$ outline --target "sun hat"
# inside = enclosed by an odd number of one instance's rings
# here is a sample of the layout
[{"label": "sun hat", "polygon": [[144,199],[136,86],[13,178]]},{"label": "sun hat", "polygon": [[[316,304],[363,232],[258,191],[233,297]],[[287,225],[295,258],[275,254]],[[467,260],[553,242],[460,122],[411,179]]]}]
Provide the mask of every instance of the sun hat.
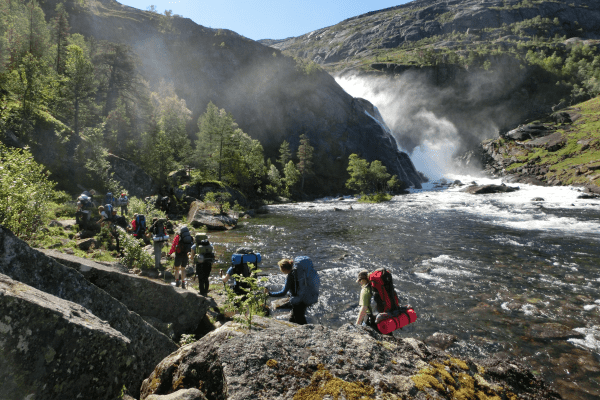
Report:
[{"label": "sun hat", "polygon": [[368,277],[369,273],[368,270],[364,269],[366,270],[361,270],[358,275],[357,281],[355,282],[360,282],[362,278],[363,279],[367,279],[368,281]]}]

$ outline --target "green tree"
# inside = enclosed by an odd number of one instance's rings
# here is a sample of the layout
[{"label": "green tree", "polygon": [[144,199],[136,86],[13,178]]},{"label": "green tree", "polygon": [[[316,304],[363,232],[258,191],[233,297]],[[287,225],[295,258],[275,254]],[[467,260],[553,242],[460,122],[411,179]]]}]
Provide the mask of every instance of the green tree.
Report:
[{"label": "green tree", "polygon": [[284,169],[287,164],[289,160],[291,160],[292,156],[289,143],[285,140],[284,140],[281,145],[279,149],[279,153],[280,155],[278,159],[277,160],[281,166],[282,170]]},{"label": "green tree", "polygon": [[267,176],[269,183],[267,187],[268,192],[275,194],[279,194],[281,190],[282,184],[283,184],[281,175],[279,171],[275,165],[271,164],[267,174]]},{"label": "green tree", "polygon": [[161,183],[166,182],[167,174],[175,168],[174,152],[168,137],[159,124],[155,124],[150,130],[142,135],[143,150],[141,160],[144,170]]},{"label": "green tree", "polygon": [[65,65],[67,54],[68,39],[70,27],[68,21],[68,14],[66,11],[63,3],[58,3],[55,9],[56,14],[52,22],[51,30],[52,34],[52,40],[56,48],[55,55],[55,71],[59,74],[63,74],[65,70]]},{"label": "green tree", "polygon": [[65,68],[65,74],[66,78],[64,86],[64,97],[66,102],[71,106],[66,110],[72,110],[68,115],[70,121],[72,121],[72,126],[74,133],[78,135],[82,126],[81,122],[87,122],[92,116],[94,109],[95,103],[93,103],[96,86],[93,73],[94,69],[92,63],[79,46],[73,45],[67,46],[67,58]]},{"label": "green tree", "polygon": [[391,176],[387,171],[386,167],[378,160],[374,160],[370,165],[368,174],[372,187],[375,192],[383,192],[387,185],[387,183]]},{"label": "green tree", "polygon": [[218,180],[222,180],[222,176],[224,163],[227,152],[225,151],[229,145],[233,135],[238,127],[234,120],[232,115],[223,109],[219,109],[210,101],[205,112],[198,120],[199,133],[198,131],[196,146],[198,163],[205,169],[209,171],[214,171]]},{"label": "green tree", "polygon": [[297,183],[300,179],[300,173],[297,169],[294,163],[290,160],[286,165],[284,169],[284,176],[282,180],[285,185],[285,195],[290,197],[291,190]]},{"label": "green tree", "polygon": [[312,172],[312,167],[313,163],[312,161],[314,149],[310,144],[309,138],[303,133],[300,137],[300,142],[299,147],[297,153],[298,160],[297,169],[300,174],[301,180],[301,189],[303,190],[304,187],[305,177]]},{"label": "green tree", "polygon": [[151,100],[155,108],[155,117],[164,132],[169,139],[169,146],[171,147],[173,156],[176,161],[182,161],[186,158],[187,152],[191,146],[190,141],[187,135],[186,124],[191,118],[191,111],[187,108],[185,100],[178,97],[172,85],[161,82],[158,92],[151,93]]},{"label": "green tree", "polygon": [[[119,99],[128,102],[135,102],[139,99],[137,88],[141,85],[136,71],[137,59],[130,47],[124,44],[101,41],[93,58],[93,62],[96,67],[99,84],[99,88],[98,92],[103,104],[102,115],[106,116],[117,107],[117,103]],[[166,97],[172,96],[174,92],[168,93]],[[166,93],[160,93],[161,96]]]},{"label": "green tree", "polygon": [[30,240],[41,234],[44,226],[42,216],[46,214],[46,210],[49,202],[55,194],[53,182],[49,180],[43,166],[35,162],[31,153],[26,148],[25,150],[8,148],[0,142],[0,224],[10,230],[18,237],[24,240]]},{"label": "green tree", "polygon": [[349,162],[347,170],[350,174],[350,178],[346,182],[346,187],[352,190],[356,190],[362,193],[366,193],[369,186],[369,164],[366,160],[361,158],[356,154],[351,154],[349,157]]}]

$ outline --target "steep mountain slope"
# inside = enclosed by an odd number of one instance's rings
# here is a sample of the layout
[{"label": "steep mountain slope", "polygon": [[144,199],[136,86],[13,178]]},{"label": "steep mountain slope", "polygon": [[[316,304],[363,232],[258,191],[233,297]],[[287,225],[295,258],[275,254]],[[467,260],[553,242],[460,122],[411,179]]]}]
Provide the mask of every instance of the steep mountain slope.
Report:
[{"label": "steep mountain slope", "polygon": [[[358,16],[296,38],[262,42],[290,55],[306,57],[339,77],[367,87],[374,96],[385,97],[386,110],[378,104],[396,139],[405,150],[411,151],[418,146],[443,139],[439,133],[445,125],[450,127],[452,139],[458,152],[474,149],[484,139],[492,138],[553,111],[587,99],[599,93],[600,63],[600,2],[584,0],[417,0],[407,4]],[[424,113],[443,123],[431,124],[432,118],[423,118]]]},{"label": "steep mountain slope", "polygon": [[[264,44],[307,58],[334,69],[365,67],[382,55],[388,55],[387,50],[416,47],[428,47],[439,50],[444,49],[467,50],[473,45],[489,42],[502,46],[513,41],[530,41],[526,36],[548,36],[584,37],[591,39],[600,39],[600,2],[589,0],[416,0],[404,5],[377,11],[348,19],[333,26],[314,31],[299,37],[280,40],[263,40]],[[546,26],[545,17],[551,20],[550,26]]]},{"label": "steep mountain slope", "polygon": [[[99,39],[128,44],[140,57],[139,72],[153,85],[163,79],[172,82],[178,95],[185,100],[192,111],[195,122],[210,101],[230,112],[243,130],[263,143],[266,156],[274,159],[283,140],[289,141],[293,153],[298,148],[300,134],[307,134],[315,151],[315,178],[307,191],[326,191],[334,193],[342,189],[346,177],[347,158],[353,152],[369,160],[380,159],[389,170],[408,185],[419,187],[421,180],[407,154],[398,151],[394,138],[365,112],[364,106],[345,93],[330,75],[321,69],[283,55],[278,51],[245,38],[230,31],[212,29],[200,26],[187,19],[162,15],[130,8],[111,0],[89,0],[84,2],[70,1],[66,6],[70,16],[71,31]],[[52,16],[52,4],[45,7],[47,15]]]}]

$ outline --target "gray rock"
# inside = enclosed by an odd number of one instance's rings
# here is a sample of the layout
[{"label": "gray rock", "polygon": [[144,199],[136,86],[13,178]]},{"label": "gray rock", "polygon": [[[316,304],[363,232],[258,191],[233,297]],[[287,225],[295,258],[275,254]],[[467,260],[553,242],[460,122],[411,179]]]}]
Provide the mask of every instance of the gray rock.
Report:
[{"label": "gray rock", "polygon": [[77,241],[77,246],[82,250],[86,251],[93,247],[96,247],[97,244],[95,239],[93,238],[88,238],[86,239],[82,239]]},{"label": "gray rock", "polygon": [[[453,385],[454,391],[463,386],[460,381],[472,387],[483,396],[500,396],[509,393],[516,398],[543,399],[561,398],[530,372],[515,362],[498,359],[484,359],[476,363],[468,359],[449,358],[449,354],[411,338],[398,339],[382,336],[371,329],[347,324],[336,330],[319,325],[289,326],[273,324],[262,326],[264,319],[258,318],[256,327],[250,331],[236,323],[228,323],[194,343],[185,346],[162,361],[141,387],[141,400],[147,399],[152,395],[167,395],[179,389],[200,387],[208,399],[280,399],[303,398],[329,398],[326,387],[340,389],[340,398],[387,398],[391,392],[397,398],[424,398],[439,399],[446,398],[446,385]],[[432,380],[445,389],[443,393],[430,389]],[[441,376],[452,376],[451,380]]]},{"label": "gray rock", "polygon": [[542,324],[537,324],[533,325],[528,329],[527,333],[531,338],[542,341],[559,340],[564,340],[574,338],[578,338],[580,339],[584,337],[584,335],[564,325],[557,323],[546,323]]},{"label": "gray rock", "polygon": [[130,363],[135,362],[135,358],[128,350],[131,341],[121,333],[80,305],[48,294],[0,274],[0,395],[3,400],[42,399],[101,399],[112,400],[118,397],[123,386],[131,383],[127,378]]},{"label": "gray rock", "polygon": [[117,180],[126,190],[130,198],[134,196],[140,198],[156,193],[158,191],[159,187],[150,176],[134,163],[128,160],[109,154],[107,159],[110,164],[110,172],[113,173],[113,179]]},{"label": "gray rock", "polygon": [[458,337],[454,335],[438,332],[437,332],[432,335],[428,337],[423,341],[430,346],[434,346],[442,350],[446,350],[449,347],[454,343],[459,341]]},{"label": "gray rock", "polygon": [[226,230],[234,228],[237,225],[238,219],[229,215],[225,215],[215,214],[209,210],[205,209],[204,203],[197,201],[191,205],[188,215],[188,220],[192,226],[196,228],[203,225],[207,227],[208,230]]},{"label": "gray rock", "polygon": [[190,389],[183,389],[168,395],[151,395],[145,398],[147,400],[206,400],[207,398],[204,393],[199,390],[195,388]]},{"label": "gray rock", "polygon": [[497,185],[492,184],[488,185],[475,185],[469,186],[460,190],[462,192],[473,194],[483,194],[504,193],[513,192],[520,189],[518,187],[514,187],[503,185]]},{"label": "gray rock", "polygon": [[55,261],[42,253],[31,248],[5,228],[0,225],[0,273],[20,282],[57,297],[80,305],[97,317],[105,321],[129,340],[127,344],[122,350],[123,354],[127,354],[131,363],[120,378],[135,397],[142,381],[162,358],[174,351],[177,347],[169,338],[145,322],[139,315],[128,310],[125,305],[112,297],[108,293],[87,281],[80,273]]},{"label": "gray rock", "polygon": [[53,258],[62,264],[78,271],[90,282],[102,289],[129,309],[145,318],[150,317],[172,325],[176,341],[183,334],[195,334],[201,321],[209,307],[208,299],[194,292],[176,288],[171,285],[130,274],[94,262],[90,260],[68,255],[52,250],[40,250],[46,255]]}]

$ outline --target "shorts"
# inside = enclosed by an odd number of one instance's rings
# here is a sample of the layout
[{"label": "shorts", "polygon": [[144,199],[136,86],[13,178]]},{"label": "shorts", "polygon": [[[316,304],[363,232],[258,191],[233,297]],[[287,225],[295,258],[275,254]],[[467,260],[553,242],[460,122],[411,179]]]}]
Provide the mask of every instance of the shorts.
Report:
[{"label": "shorts", "polygon": [[176,253],[174,264],[175,267],[179,267],[186,268],[188,264],[188,260],[187,253],[182,253]]}]

